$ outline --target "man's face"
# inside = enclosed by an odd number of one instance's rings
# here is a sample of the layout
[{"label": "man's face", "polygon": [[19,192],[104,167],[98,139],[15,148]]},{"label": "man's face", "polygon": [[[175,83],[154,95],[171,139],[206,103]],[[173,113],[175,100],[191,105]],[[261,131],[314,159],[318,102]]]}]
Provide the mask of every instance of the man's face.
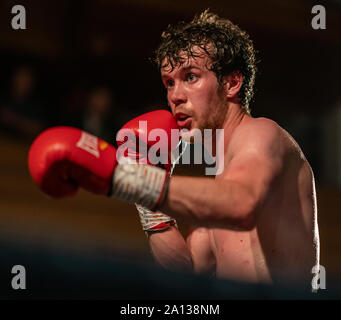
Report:
[{"label": "man's face", "polygon": [[221,126],[226,114],[227,108],[223,91],[219,86],[217,78],[214,72],[209,70],[209,59],[207,55],[203,53],[198,58],[191,58],[183,57],[186,59],[184,64],[180,66],[176,66],[172,71],[170,65],[167,66],[167,61],[164,61],[161,71],[162,80],[167,90],[167,99],[172,112],[176,119],[178,124],[181,129],[185,128],[191,131],[194,129],[215,129]]}]

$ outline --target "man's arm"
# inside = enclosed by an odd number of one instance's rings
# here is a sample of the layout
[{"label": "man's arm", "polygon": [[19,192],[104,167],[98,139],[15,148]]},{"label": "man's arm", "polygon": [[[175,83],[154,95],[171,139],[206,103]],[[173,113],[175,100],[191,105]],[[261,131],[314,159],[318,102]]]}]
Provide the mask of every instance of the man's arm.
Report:
[{"label": "man's arm", "polygon": [[212,275],[214,273],[216,264],[214,255],[210,245],[208,230],[205,228],[192,227],[185,241],[179,230],[175,227],[170,227],[169,229],[159,232],[149,232],[149,242],[154,258],[160,265],[169,270],[177,270],[188,271],[200,274]]},{"label": "man's arm", "polygon": [[189,234],[186,239],[186,242],[191,253],[194,273],[199,274],[205,274],[209,276],[213,275],[215,272],[216,264],[216,260],[215,255],[212,249],[208,231],[208,229],[201,227],[192,227]]},{"label": "man's arm", "polygon": [[158,232],[149,232],[148,234],[149,244],[151,248],[152,253],[155,259],[160,265],[169,270],[178,271],[186,271],[193,272],[193,265],[191,253],[187,244],[183,237],[179,231],[176,227],[172,226],[166,230]]},{"label": "man's arm", "polygon": [[280,128],[269,120],[261,119],[255,124],[244,130],[231,142],[232,156],[223,173],[222,179],[218,179],[186,177],[173,177],[170,182],[168,195],[161,209],[165,213],[175,218],[181,218],[190,223],[207,227],[217,227],[241,230],[250,230],[255,226],[258,214],[271,195],[277,178],[282,172],[284,164]]}]

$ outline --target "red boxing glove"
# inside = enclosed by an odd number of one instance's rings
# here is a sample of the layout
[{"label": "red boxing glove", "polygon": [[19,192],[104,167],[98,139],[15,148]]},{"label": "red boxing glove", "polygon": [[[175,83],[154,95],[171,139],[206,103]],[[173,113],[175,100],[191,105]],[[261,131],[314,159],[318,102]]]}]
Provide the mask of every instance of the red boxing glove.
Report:
[{"label": "red boxing glove", "polygon": [[[178,158],[172,159],[172,150],[180,151],[177,148],[180,142],[179,129],[173,116],[169,111],[163,110],[159,110],[144,114],[130,121],[121,129],[117,135],[118,153],[122,156],[134,160],[138,163],[156,165],[166,170],[165,175],[165,185],[173,166],[172,162]],[[171,226],[176,224],[175,220],[161,212],[154,212],[141,205],[136,204],[143,230],[151,232],[167,229]],[[151,170],[150,179],[155,181],[158,175]],[[172,142],[172,129],[178,131],[173,136],[174,138]],[[124,186],[125,190],[130,187]]]},{"label": "red boxing glove", "polygon": [[[149,112],[133,119],[123,126],[117,135],[117,140],[119,155],[127,158],[132,159],[141,164],[147,164],[156,165],[167,170],[168,173],[172,168],[172,161],[171,152],[177,148],[181,140],[180,139],[179,128],[173,116],[169,111],[163,110],[159,110],[155,111]],[[175,130],[174,135],[174,139],[172,139],[172,130]]]},{"label": "red boxing glove", "polygon": [[79,186],[93,193],[107,195],[111,188],[113,172],[117,164],[116,157],[116,149],[104,141],[90,134],[78,129],[70,127],[55,127],[42,132],[35,140],[29,150],[28,164],[31,175],[36,184],[46,193],[54,197],[62,197],[73,196],[77,191]]},{"label": "red boxing glove", "polygon": [[[33,179],[44,192],[54,197],[64,197],[74,195],[80,187],[97,194],[112,195],[122,200],[137,203],[147,208],[154,209],[162,202],[165,196],[168,183],[168,172],[172,166],[170,160],[169,151],[172,145],[167,142],[171,140],[170,130],[176,126],[175,121],[170,113],[166,111],[157,111],[132,120],[129,124],[130,132],[141,133],[139,140],[143,139],[143,134],[147,133],[147,129],[142,130],[137,126],[139,119],[147,120],[147,124],[153,129],[158,128],[157,122],[164,126],[165,130],[161,132],[162,139],[153,141],[153,134],[146,134],[145,143],[151,148],[161,146],[161,159],[168,171],[149,165],[138,165],[118,164],[116,157],[116,149],[100,139],[79,129],[68,127],[57,127],[49,129],[40,134],[33,143],[29,152],[29,168]],[[142,153],[137,153],[135,148],[135,154],[141,158]],[[160,134],[160,129],[156,134]],[[147,163],[147,154],[145,158]]]},{"label": "red boxing glove", "polygon": [[40,134],[33,143],[29,152],[29,169],[34,182],[46,193],[56,198],[73,196],[80,187],[97,194],[106,195],[113,195],[119,199],[140,204],[149,208],[154,208],[162,201],[167,181],[167,174],[165,170],[147,165],[118,165],[116,158],[116,149],[100,139],[79,129],[68,127],[56,127],[47,130]]}]

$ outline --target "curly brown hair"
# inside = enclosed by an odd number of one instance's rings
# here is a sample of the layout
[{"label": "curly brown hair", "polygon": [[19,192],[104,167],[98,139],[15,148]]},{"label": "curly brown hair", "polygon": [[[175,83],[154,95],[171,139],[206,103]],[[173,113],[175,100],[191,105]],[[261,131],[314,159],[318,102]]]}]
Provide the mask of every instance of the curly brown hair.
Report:
[{"label": "curly brown hair", "polygon": [[223,85],[223,77],[235,71],[239,71],[243,77],[243,83],[238,95],[241,101],[242,107],[249,113],[249,104],[254,94],[254,86],[256,70],[256,52],[253,46],[252,40],[250,40],[248,34],[230,21],[226,19],[221,18],[207,9],[200,14],[195,16],[193,20],[189,23],[181,22],[174,26],[170,25],[167,28],[161,35],[161,43],[156,51],[155,61],[159,69],[163,67],[162,63],[166,58],[167,64],[171,66],[172,71],[175,66],[182,65],[185,61],[184,56],[195,58],[200,55],[198,51],[193,48],[198,47],[204,51],[210,59],[211,65],[210,70],[215,72],[219,84]]}]

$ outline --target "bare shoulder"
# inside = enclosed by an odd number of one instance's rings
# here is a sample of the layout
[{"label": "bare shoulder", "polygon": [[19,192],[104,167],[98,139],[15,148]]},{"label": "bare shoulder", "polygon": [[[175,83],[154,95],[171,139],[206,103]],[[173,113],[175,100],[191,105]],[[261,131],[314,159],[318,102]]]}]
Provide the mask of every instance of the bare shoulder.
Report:
[{"label": "bare shoulder", "polygon": [[232,152],[242,149],[253,149],[258,152],[264,151],[268,151],[279,152],[278,148],[282,147],[280,141],[284,134],[284,130],[274,121],[270,119],[264,118],[258,118],[246,117],[236,129],[235,133],[234,133],[230,143]]},{"label": "bare shoulder", "polygon": [[263,138],[267,138],[268,137],[270,138],[277,137],[281,134],[282,130],[282,128],[274,121],[270,119],[266,118],[256,118],[248,117],[245,122],[241,123],[241,124],[238,128],[243,134],[248,135],[254,135],[256,139],[259,136]]}]

